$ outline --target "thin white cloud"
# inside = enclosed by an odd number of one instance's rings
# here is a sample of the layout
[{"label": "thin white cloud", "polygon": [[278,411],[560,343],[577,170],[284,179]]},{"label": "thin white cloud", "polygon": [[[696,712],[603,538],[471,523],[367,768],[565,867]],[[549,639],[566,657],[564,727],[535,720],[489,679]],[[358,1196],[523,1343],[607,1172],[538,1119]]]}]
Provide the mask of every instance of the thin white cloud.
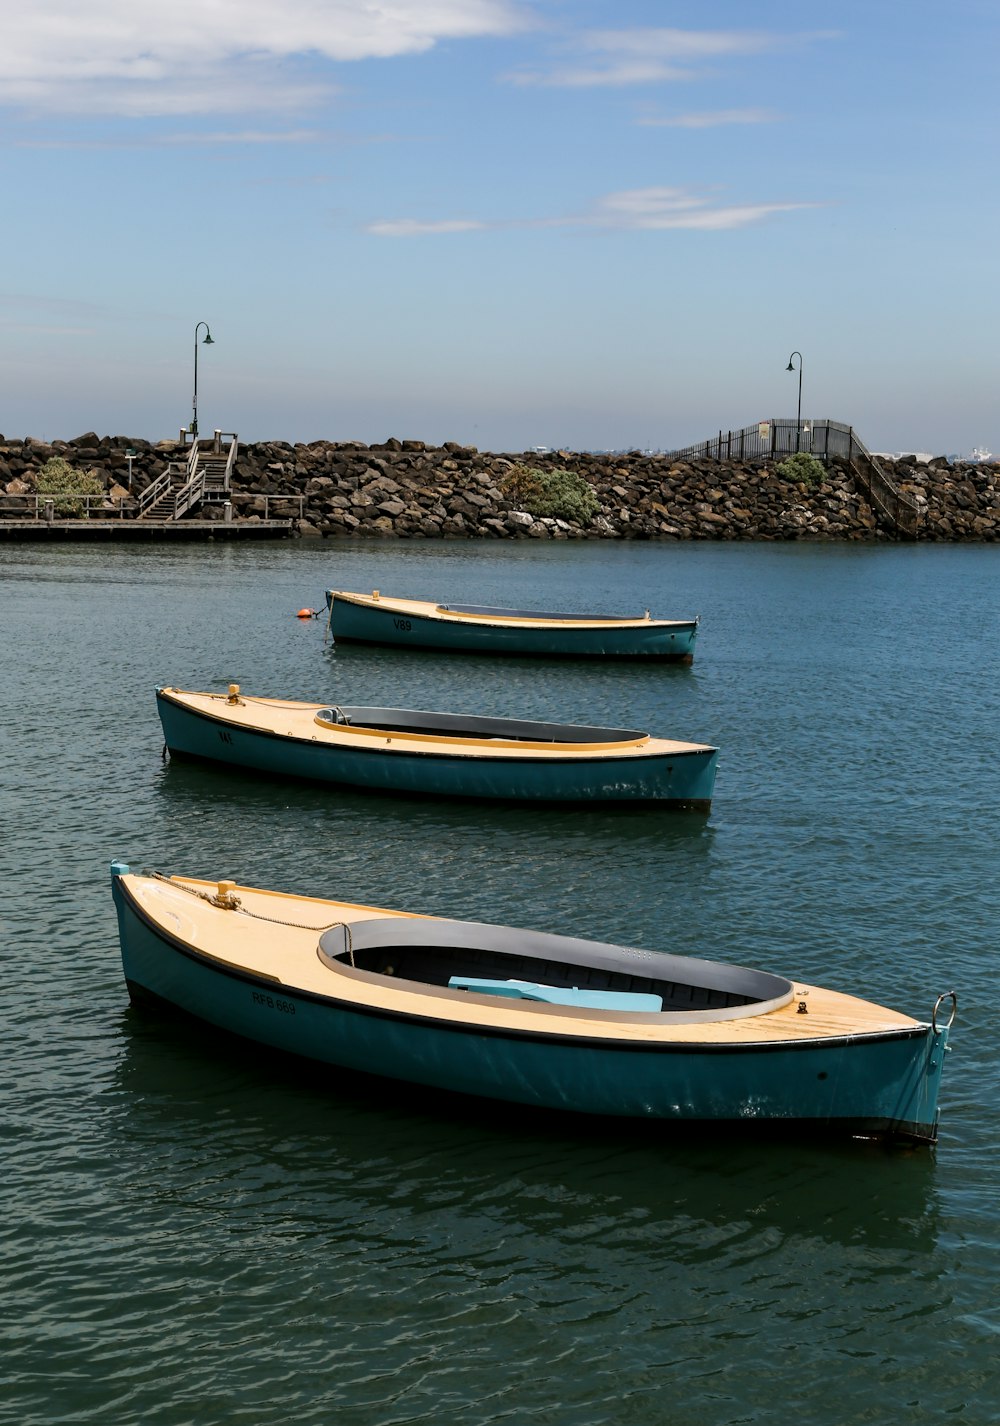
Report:
[{"label": "thin white cloud", "polygon": [[7,5],[0,16],[0,104],[45,112],[111,114],[128,116],[300,109],[328,94],[329,86],[308,75],[291,72],[320,60],[346,62],[414,54],[428,50],[441,40],[506,35],[527,23],[517,0],[285,0],[280,5],[271,0],[87,0],[33,0],[25,6]]},{"label": "thin white cloud", "polygon": [[693,31],[670,28],[639,27],[630,29],[588,31],[581,36],[581,43],[585,48],[607,54],[654,56],[673,62],[687,62],[729,54],[751,54],[774,48],[788,42],[783,37],[765,32],[739,31]]},{"label": "thin white cloud", "polygon": [[[44,139],[26,138],[15,140],[14,147],[33,149],[73,149],[94,150],[221,146],[308,145],[332,141],[340,141],[340,137],[315,130],[257,131],[248,130],[231,132],[221,131],[208,133],[182,132],[167,135],[155,134],[142,137],[128,137],[81,139],[60,138]],[[354,142],[373,142],[376,140],[362,139]]]},{"label": "thin white cloud", "polygon": [[641,27],[627,30],[595,30],[582,32],[566,48],[572,52],[545,65],[524,67],[505,76],[509,82],[519,85],[571,88],[631,86],[695,79],[702,64],[730,56],[746,56],[777,50],[831,37],[831,32],[817,32],[807,35],[787,35],[750,31],[689,31],[670,28]]},{"label": "thin white cloud", "polygon": [[19,314],[28,313],[33,317],[37,312],[52,318],[65,320],[90,321],[106,312],[103,306],[86,301],[40,294],[0,292],[0,320],[8,322],[20,320]]},{"label": "thin white cloud", "polygon": [[599,201],[593,214],[584,220],[593,226],[632,230],[658,230],[681,229],[722,230],[746,227],[771,215],[816,206],[806,202],[761,203],[732,205],[716,202],[696,190],[662,186],[652,186],[644,189],[626,190],[607,195]]},{"label": "thin white cloud", "polygon": [[377,220],[365,230],[377,236],[388,237],[407,237],[459,233],[486,229],[489,225],[478,221],[462,220],[421,221],[413,219]]},{"label": "thin white cloud", "polygon": [[326,104],[335,87],[310,81],[294,82],[277,78],[277,66],[269,66],[258,57],[242,57],[216,69],[211,63],[194,62],[181,73],[164,64],[160,73],[146,80],[116,73],[109,64],[107,77],[72,76],[56,86],[48,77],[25,77],[10,81],[0,72],[0,105],[19,108],[33,115],[83,115],[133,120],[258,113],[299,113]]},{"label": "thin white cloud", "polygon": [[698,190],[664,186],[651,186],[646,188],[621,191],[605,195],[588,212],[560,217],[498,221],[448,220],[421,221],[412,219],[380,220],[369,225],[366,230],[375,236],[400,238],[517,228],[583,228],[626,231],[643,231],[691,229],[723,231],[746,227],[774,215],[818,206],[810,202],[794,201],[746,204],[723,204]]},{"label": "thin white cloud", "polygon": [[695,191],[666,187],[650,187],[611,194],[601,199],[591,221],[596,226],[636,230],[698,229],[707,230],[725,230],[745,227],[774,214],[817,206],[806,202],[761,203],[732,205],[718,204]]},{"label": "thin white cloud", "polygon": [[12,335],[37,335],[62,337],[93,336],[97,330],[92,327],[80,327],[56,326],[37,323],[13,323],[0,320],[0,330]]},{"label": "thin white cloud", "polygon": [[746,125],[765,124],[779,121],[781,116],[772,110],[747,108],[685,113],[666,117],[649,116],[640,118],[637,122],[640,126],[655,127],[674,127],[692,129],[698,129],[732,125]]},{"label": "thin white cloud", "polygon": [[630,61],[617,61],[597,66],[575,65],[557,65],[547,69],[522,69],[507,76],[509,82],[523,87],[586,88],[632,86],[686,80],[693,76],[686,70],[654,60],[635,59]]},{"label": "thin white cloud", "polygon": [[154,142],[164,146],[213,146],[246,145],[250,146],[269,145],[305,145],[323,142],[328,137],[318,130],[302,130],[272,131],[248,130],[227,132],[223,131],[207,133],[182,133],[160,136]]}]

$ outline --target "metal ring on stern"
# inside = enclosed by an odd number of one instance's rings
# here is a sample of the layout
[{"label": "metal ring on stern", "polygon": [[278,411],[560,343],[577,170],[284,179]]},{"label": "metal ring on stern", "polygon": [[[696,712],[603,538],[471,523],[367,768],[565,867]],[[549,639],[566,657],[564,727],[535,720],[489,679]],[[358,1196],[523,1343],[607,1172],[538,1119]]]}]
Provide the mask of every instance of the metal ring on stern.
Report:
[{"label": "metal ring on stern", "polygon": [[954,990],[940,994],[937,998],[934,1005],[932,1015],[932,1028],[935,1034],[940,1033],[938,1022],[938,1010],[942,1003],[947,1000],[951,1000],[951,1012],[947,1023],[943,1028],[948,1031],[954,1022],[957,1012],[957,996]]}]

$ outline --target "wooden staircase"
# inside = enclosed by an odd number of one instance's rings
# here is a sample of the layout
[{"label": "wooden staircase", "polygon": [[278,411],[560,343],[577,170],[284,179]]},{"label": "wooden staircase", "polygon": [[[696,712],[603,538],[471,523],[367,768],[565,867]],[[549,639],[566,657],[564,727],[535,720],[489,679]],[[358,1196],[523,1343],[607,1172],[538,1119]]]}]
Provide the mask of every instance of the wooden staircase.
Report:
[{"label": "wooden staircase", "polygon": [[140,496],[138,519],[148,524],[167,524],[178,520],[204,501],[210,502],[223,500],[228,497],[238,449],[237,434],[216,431],[211,439],[203,442],[194,437],[186,462],[174,461]]},{"label": "wooden staircase", "polygon": [[171,462],[166,472],[143,493],[137,518],[145,523],[154,524],[165,524],[175,520],[176,502],[177,494],[187,482],[187,468],[176,462]]}]

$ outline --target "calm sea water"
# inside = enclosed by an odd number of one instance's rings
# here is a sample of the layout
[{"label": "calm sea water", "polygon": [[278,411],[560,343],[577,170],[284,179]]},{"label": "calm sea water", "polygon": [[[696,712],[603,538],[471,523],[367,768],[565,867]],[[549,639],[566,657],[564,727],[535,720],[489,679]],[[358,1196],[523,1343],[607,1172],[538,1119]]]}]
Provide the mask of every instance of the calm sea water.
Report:
[{"label": "calm sea water", "polygon": [[[677,1421],[693,1426],[793,1420],[804,1425],[1000,1420],[1000,1069],[998,1045],[1000,549],[696,545],[332,543],[191,549],[0,548],[0,944],[4,973],[0,1420],[21,1426],[91,1422],[169,1426],[534,1422],[578,1426]],[[901,1153],[855,1144],[728,1142],[725,1133],[685,1141],[647,1126],[611,1132],[408,1094],[327,1070],[304,1072],[131,1011],[122,979],[106,868],[115,855],[138,865],[707,955],[819,981],[925,1016],[941,990],[959,992],[937,1150]],[[628,724],[722,748],[711,816],[650,810],[518,811],[288,787],[162,760],[153,686],[221,687],[233,680],[256,693]],[[692,668],[554,666],[331,647],[322,620],[295,620],[329,585],[476,602],[703,617]]]}]

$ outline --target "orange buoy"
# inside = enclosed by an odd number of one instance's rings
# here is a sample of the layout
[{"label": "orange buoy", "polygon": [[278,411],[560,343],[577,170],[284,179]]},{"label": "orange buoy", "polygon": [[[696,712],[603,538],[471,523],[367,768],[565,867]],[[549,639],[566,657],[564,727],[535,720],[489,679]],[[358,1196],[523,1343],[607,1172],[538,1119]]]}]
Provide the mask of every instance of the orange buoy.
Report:
[{"label": "orange buoy", "polygon": [[317,612],[317,611],[307,608],[303,608],[298,611],[296,617],[302,619],[315,617]]}]

